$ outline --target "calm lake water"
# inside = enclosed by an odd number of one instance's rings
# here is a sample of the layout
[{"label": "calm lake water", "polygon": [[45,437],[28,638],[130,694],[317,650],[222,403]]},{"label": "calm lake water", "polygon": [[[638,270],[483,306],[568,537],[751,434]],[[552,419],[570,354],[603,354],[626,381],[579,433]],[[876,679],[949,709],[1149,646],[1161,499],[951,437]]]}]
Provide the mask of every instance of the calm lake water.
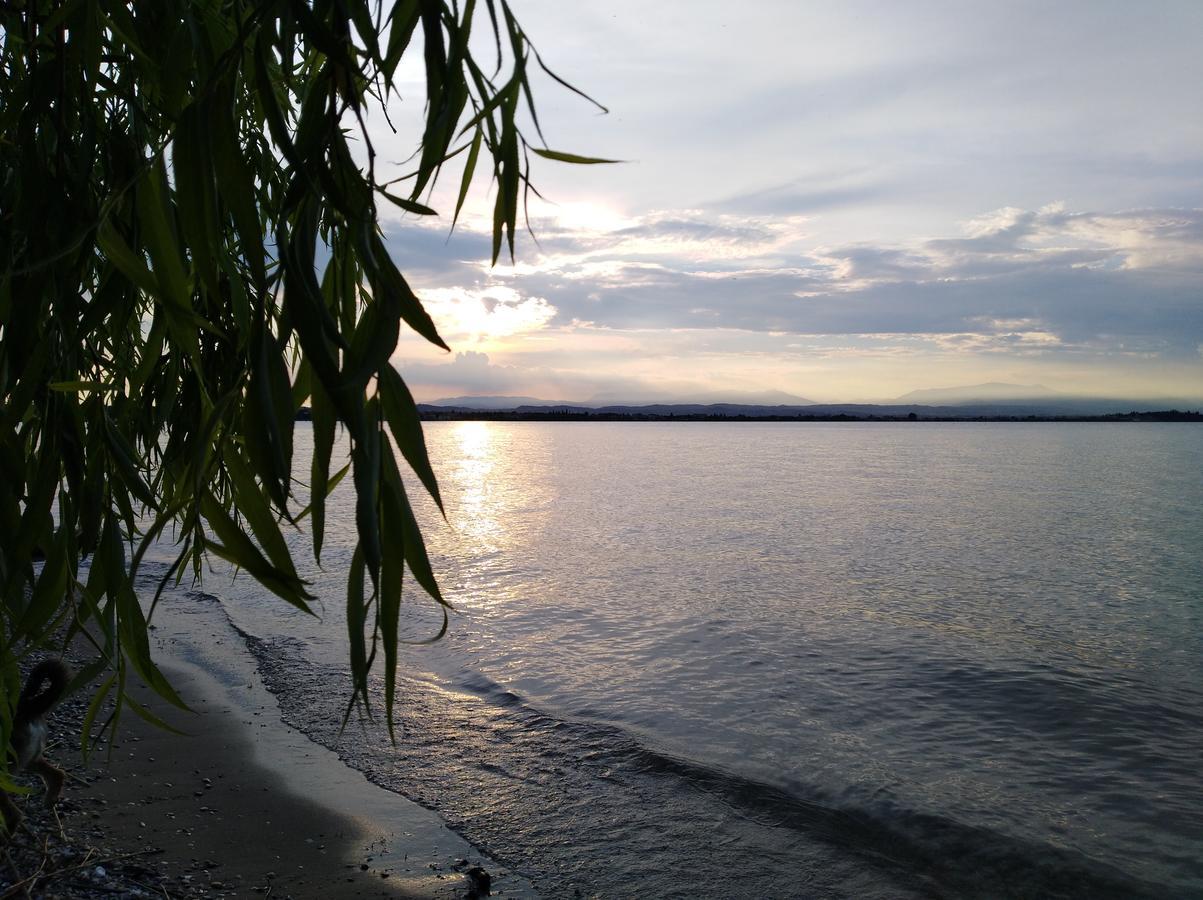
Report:
[{"label": "calm lake water", "polygon": [[[1203,428],[1171,424],[465,423],[427,425],[450,524],[424,503],[421,516],[445,593],[459,609],[443,642],[404,651],[395,746],[377,723],[336,734],[347,692],[342,604],[354,529],[349,491],[334,497],[323,568],[306,571],[324,602],[322,622],[294,614],[247,579],[205,581],[244,632],[289,720],[385,785],[434,808],[476,845],[528,876],[548,896],[904,897],[909,896],[1200,896],[1203,887]],[[415,585],[406,605],[406,632],[415,639],[435,633],[442,619]]]}]

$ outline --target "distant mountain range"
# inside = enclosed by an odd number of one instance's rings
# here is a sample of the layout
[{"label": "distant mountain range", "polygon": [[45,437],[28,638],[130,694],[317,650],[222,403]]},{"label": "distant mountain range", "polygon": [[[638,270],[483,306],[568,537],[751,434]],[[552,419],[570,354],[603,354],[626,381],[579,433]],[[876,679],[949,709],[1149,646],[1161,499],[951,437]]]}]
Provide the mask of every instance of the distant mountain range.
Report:
[{"label": "distant mountain range", "polygon": [[444,410],[532,413],[586,413],[620,415],[679,416],[807,416],[904,417],[910,414],[933,417],[1070,416],[1099,415],[1156,410],[1198,410],[1203,403],[1182,398],[1117,398],[1077,397],[1055,393],[1041,385],[1021,385],[994,382],[976,385],[917,390],[880,403],[818,403],[779,391],[752,393],[720,392],[703,400],[674,399],[651,402],[613,401],[598,396],[586,402],[553,402],[530,397],[502,396],[466,396],[443,399],[418,406],[428,412]]},{"label": "distant mountain range", "polygon": [[711,392],[705,395],[659,395],[642,398],[628,396],[604,395],[596,395],[580,405],[595,408],[611,406],[633,406],[654,404],[665,405],[702,405],[725,404],[765,406],[804,406],[813,405],[816,401],[781,391],[770,390],[756,392],[722,391]]},{"label": "distant mountain range", "polygon": [[479,410],[513,410],[521,406],[551,406],[580,405],[548,401],[530,397],[514,396],[461,396],[450,398],[440,399],[424,405]]},{"label": "distant mountain range", "polygon": [[702,402],[605,402],[599,397],[587,402],[553,402],[535,397],[452,397],[418,405],[425,415],[485,413],[512,414],[520,416],[562,415],[647,416],[666,419],[675,416],[711,416],[759,418],[835,418],[842,415],[860,419],[904,419],[911,415],[926,419],[979,419],[1110,415],[1157,410],[1199,410],[1203,403],[1183,398],[1135,398],[1075,397],[1052,391],[1043,386],[992,383],[918,390],[880,403],[817,403],[779,391],[756,393],[722,392]]},{"label": "distant mountain range", "polygon": [[814,401],[780,391],[746,392],[721,391],[704,397],[660,397],[643,399],[602,395],[596,395],[585,401],[551,401],[522,396],[464,396],[435,400],[428,405],[481,410],[512,410],[522,406],[539,407],[573,407],[587,409],[597,409],[614,406],[630,407],[650,405],[698,405],[729,404],[767,406],[791,405],[798,406],[812,405]]},{"label": "distant mountain range", "polygon": [[976,385],[925,389],[912,391],[888,402],[895,404],[958,405],[969,403],[987,403],[996,402],[1009,403],[1049,401],[1063,397],[1041,385],[1021,385],[993,382]]}]

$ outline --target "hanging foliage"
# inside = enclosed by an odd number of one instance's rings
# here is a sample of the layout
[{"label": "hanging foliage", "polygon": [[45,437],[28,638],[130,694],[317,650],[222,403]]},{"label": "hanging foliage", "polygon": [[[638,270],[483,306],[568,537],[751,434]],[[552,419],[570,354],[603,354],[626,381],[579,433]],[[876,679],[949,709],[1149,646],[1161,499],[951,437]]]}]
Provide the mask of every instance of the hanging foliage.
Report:
[{"label": "hanging foliage", "polygon": [[[367,675],[378,647],[385,657],[386,701],[391,726],[403,568],[439,604],[447,605],[431,569],[393,449],[442,508],[411,393],[389,361],[403,326],[444,348],[434,323],[389,255],[379,224],[378,203],[426,216],[428,191],[453,159],[461,180],[451,223],[458,218],[477,167],[490,167],[494,187],[493,260],[513,248],[519,208],[530,189],[530,153],[574,163],[602,162],[529,144],[518,124],[519,112],[537,126],[529,76],[544,64],[504,0],[403,0],[390,7],[367,0],[159,0],[152,2],[0,2],[0,589],[2,597],[0,738],[4,747],[19,686],[18,661],[66,630],[95,635],[103,658],[81,681],[113,669],[100,691],[149,716],[123,693],[130,668],[173,703],[181,702],[151,660],[145,614],[132,586],[145,550],[169,530],[179,554],[165,580],[201,575],[206,555],[227,559],[290,605],[308,611],[312,599],[281,532],[305,513],[315,558],[321,555],[327,494],[348,470],[330,471],[337,429],[348,435],[358,537],[347,600],[352,698],[367,703]],[[412,173],[388,186],[379,183],[367,116],[380,114],[395,92],[397,67],[411,53],[425,58],[425,118]],[[292,483],[294,419],[302,404],[311,407],[314,447],[308,508],[299,510]],[[473,58],[474,44],[489,47],[487,62]]]}]

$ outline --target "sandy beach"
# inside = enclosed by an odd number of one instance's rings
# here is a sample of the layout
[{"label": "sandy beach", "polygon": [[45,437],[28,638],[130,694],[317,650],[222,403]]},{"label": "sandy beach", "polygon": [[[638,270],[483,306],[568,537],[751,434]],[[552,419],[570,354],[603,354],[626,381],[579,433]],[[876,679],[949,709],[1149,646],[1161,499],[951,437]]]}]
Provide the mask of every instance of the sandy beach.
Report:
[{"label": "sandy beach", "polygon": [[159,610],[154,633],[164,671],[191,707],[192,714],[171,708],[140,684],[131,693],[185,735],[172,734],[125,712],[113,747],[103,746],[85,763],[79,752],[78,731],[87,698],[73,697],[55,713],[50,757],[72,774],[56,817],[41,810],[41,786],[21,802],[28,819],[10,846],[0,877],[0,897],[17,896],[26,888],[36,897],[293,897],[449,898],[493,895],[533,897],[529,884],[473,849],[433,813],[366,780],[330,752],[281,722],[275,699],[260,683],[251,657],[218,608],[210,602],[189,607]]}]

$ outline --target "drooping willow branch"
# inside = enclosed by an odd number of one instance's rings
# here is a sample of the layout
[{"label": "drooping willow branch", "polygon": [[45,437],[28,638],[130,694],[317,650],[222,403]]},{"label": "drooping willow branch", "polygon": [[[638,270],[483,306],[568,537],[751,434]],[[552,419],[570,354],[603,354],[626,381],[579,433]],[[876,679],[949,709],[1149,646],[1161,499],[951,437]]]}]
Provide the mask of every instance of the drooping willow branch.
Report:
[{"label": "drooping willow branch", "polygon": [[[0,609],[0,746],[7,739],[21,658],[62,632],[85,631],[102,653],[81,683],[112,667],[93,708],[111,691],[121,704],[130,666],[170,702],[181,702],[151,660],[145,611],[133,587],[146,548],[172,534],[178,554],[159,585],[202,571],[206,556],[226,559],[294,607],[308,611],[312,600],[281,529],[307,515],[314,557],[321,560],[327,494],[348,473],[355,487],[358,542],[351,566],[347,607],[352,701],[368,702],[367,675],[378,647],[385,657],[385,703],[391,727],[404,570],[437,603],[447,606],[430,565],[396,457],[398,453],[441,510],[441,500],[410,391],[389,361],[403,327],[444,348],[434,323],[389,254],[377,216],[380,199],[418,215],[433,214],[424,197],[452,160],[463,163],[451,225],[458,219],[480,162],[492,163],[494,263],[505,245],[512,256],[520,199],[530,188],[530,152],[564,162],[600,162],[546,148],[535,110],[529,63],[549,72],[504,0],[403,0],[390,7],[367,0],[166,0],[144,3],[27,1],[0,5]],[[402,182],[379,184],[365,113],[394,97],[397,67],[407,55],[421,54],[425,64],[425,106],[414,171]],[[294,420],[302,404],[311,408],[314,442],[307,506],[299,509],[292,483]],[[489,74],[473,57],[470,36],[483,16],[497,57]],[[349,437],[350,467],[331,471],[337,430]],[[540,145],[529,144],[518,123],[520,109],[535,123]]]}]

